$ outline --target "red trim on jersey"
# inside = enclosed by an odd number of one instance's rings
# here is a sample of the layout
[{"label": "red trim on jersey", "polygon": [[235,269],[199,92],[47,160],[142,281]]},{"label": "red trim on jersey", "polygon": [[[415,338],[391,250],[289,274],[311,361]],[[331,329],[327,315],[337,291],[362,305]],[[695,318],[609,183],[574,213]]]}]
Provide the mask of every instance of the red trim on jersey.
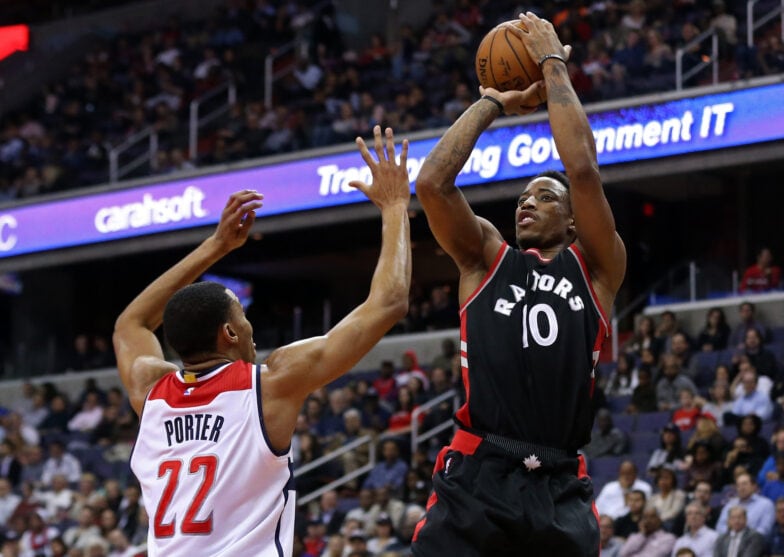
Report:
[{"label": "red trim on jersey", "polygon": [[509,246],[504,241],[502,244],[491,266],[485,275],[480,284],[461,306],[459,311],[462,314],[473,299],[482,291],[485,286],[492,278],[498,269],[499,265]]},{"label": "red trim on jersey", "polygon": [[[442,448],[438,453],[434,467],[433,477],[445,468],[445,454],[451,450],[460,452],[465,455],[472,455],[482,442],[482,438],[459,428],[453,438],[450,445]],[[430,495],[426,504],[426,513],[438,502],[438,498],[434,489]],[[419,532],[427,520],[427,513],[417,524],[411,541],[416,541]]]},{"label": "red trim on jersey", "polygon": [[542,258],[541,253],[538,249],[534,248],[529,248],[524,251],[524,253],[530,253],[534,255],[543,263],[549,263],[553,260],[551,259]]},{"label": "red trim on jersey", "polygon": [[213,376],[201,381],[191,383],[187,383],[178,378],[176,373],[167,374],[156,383],[151,390],[147,400],[164,400],[171,408],[188,408],[206,405],[212,402],[219,394],[229,391],[239,391],[252,389],[251,364],[237,360]]},{"label": "red trim on jersey", "polygon": [[592,372],[590,392],[590,397],[593,398],[596,381],[596,369],[601,351],[605,340],[609,336],[609,332],[606,327],[604,322],[600,320],[599,326],[593,348],[592,357]]},{"label": "red trim on jersey", "polygon": [[574,254],[580,266],[585,281],[591,294],[592,300],[603,321],[606,331],[608,335],[610,330],[609,321],[597,297],[590,279],[590,274],[589,272],[583,256],[576,244],[571,244],[568,249],[570,251]]},{"label": "red trim on jersey", "polygon": [[[456,411],[455,416],[459,422],[468,427],[472,427],[470,413],[468,408],[470,397],[470,389],[467,348],[467,313],[461,311],[460,318],[460,337],[461,375],[466,395],[466,399],[463,405]],[[466,347],[465,351],[462,346]]]},{"label": "red trim on jersey", "polygon": [[[577,478],[580,479],[590,477],[587,472],[587,465],[585,459],[583,455],[578,455],[578,469]],[[598,525],[600,524],[600,520],[598,510],[594,501],[592,504],[592,511]]]}]

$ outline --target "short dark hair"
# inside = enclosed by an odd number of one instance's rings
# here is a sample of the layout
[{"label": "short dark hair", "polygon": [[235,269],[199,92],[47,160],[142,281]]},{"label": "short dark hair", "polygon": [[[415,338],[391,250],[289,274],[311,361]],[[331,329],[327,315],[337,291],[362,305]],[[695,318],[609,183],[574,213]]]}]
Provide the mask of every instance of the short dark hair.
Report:
[{"label": "short dark hair", "polygon": [[541,178],[550,178],[560,183],[568,190],[570,189],[570,182],[567,176],[562,172],[554,170],[548,170],[538,174],[531,179],[531,181]]},{"label": "short dark hair", "polygon": [[166,305],[163,316],[164,335],[172,349],[183,359],[188,359],[198,355],[214,351],[216,347],[218,329],[228,321],[232,298],[226,293],[226,287],[218,283],[205,281],[187,286],[174,294]]}]

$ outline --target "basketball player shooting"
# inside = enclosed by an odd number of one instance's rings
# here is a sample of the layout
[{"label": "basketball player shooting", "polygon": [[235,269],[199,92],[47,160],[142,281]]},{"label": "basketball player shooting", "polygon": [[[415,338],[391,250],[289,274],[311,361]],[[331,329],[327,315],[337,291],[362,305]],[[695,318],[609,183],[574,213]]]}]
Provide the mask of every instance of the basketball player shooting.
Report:
[{"label": "basketball player shooting", "polygon": [[[570,49],[560,42],[550,23],[529,12],[519,16],[526,30],[508,24],[543,70],[544,84],[536,83],[522,91],[481,90],[484,97],[469,107],[429,154],[417,178],[416,191],[437,241],[454,260],[460,271],[461,362],[467,401],[454,415],[459,427],[450,445],[442,449],[437,459],[427,512],[415,531],[412,552],[417,557],[439,555],[507,557],[524,555],[595,556],[599,554],[598,520],[593,507],[593,487],[577,450],[589,441],[593,418],[591,407],[596,359],[608,329],[607,317],[624,276],[626,255],[600,181],[593,136],[586,115],[570,83],[566,65]],[[480,135],[500,113],[521,114],[533,111],[543,86],[546,92],[550,127],[567,176],[552,171],[534,177],[517,196],[515,214],[517,250],[507,245],[493,224],[475,215],[454,182]]]},{"label": "basketball player shooting", "polygon": [[[192,252],[149,285],[118,317],[113,338],[121,380],[141,421],[131,465],[141,485],[145,507],[151,519],[148,538],[149,556],[245,556],[276,557],[292,554],[294,519],[290,443],[298,414],[308,394],[350,370],[407,311],[411,269],[408,210],[410,187],[406,168],[407,142],[403,142],[400,163],[396,163],[392,130],[388,128],[384,139],[378,126],[374,130],[375,162],[362,139],[357,139],[359,151],[372,172],[373,184],[351,183],[380,209],[382,221],[382,247],[367,299],[326,334],[276,349],[263,365],[257,365],[253,331],[236,296],[223,286],[208,281],[190,285],[216,261],[245,244],[263,196],[247,189],[231,195],[214,233]],[[162,348],[154,332],[162,324],[168,342],[182,360],[182,369],[164,360]]]}]

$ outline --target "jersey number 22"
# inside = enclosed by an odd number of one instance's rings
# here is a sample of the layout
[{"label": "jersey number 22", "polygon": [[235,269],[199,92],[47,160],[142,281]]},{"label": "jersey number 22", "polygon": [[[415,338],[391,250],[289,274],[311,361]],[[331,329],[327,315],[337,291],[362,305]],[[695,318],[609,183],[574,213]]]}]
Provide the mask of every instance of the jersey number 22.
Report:
[{"label": "jersey number 22", "polygon": [[[201,471],[202,475],[201,483],[195,496],[188,507],[180,528],[181,534],[202,535],[211,533],[213,524],[211,512],[205,520],[195,521],[196,515],[200,510],[206,497],[212,488],[214,483],[217,466],[217,458],[213,455],[193,456],[189,462],[188,473],[185,480]],[[158,473],[159,479],[168,473],[168,479],[160,500],[157,506],[154,519],[154,534],[158,539],[174,536],[176,526],[174,518],[168,523],[163,522],[164,518],[174,496],[180,481],[180,474],[183,462],[179,460],[167,460],[160,463]]]}]

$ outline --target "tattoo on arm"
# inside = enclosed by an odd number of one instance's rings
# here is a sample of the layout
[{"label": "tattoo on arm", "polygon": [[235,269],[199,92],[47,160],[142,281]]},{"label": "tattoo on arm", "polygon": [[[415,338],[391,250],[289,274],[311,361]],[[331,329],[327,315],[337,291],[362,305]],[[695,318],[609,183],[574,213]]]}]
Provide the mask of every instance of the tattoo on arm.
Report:
[{"label": "tattoo on arm", "polygon": [[550,79],[547,80],[547,97],[548,103],[563,105],[572,105],[579,102],[570,83],[566,66],[560,63],[550,62],[549,75]]},{"label": "tattoo on arm", "polygon": [[444,189],[454,187],[454,182],[458,174],[468,159],[480,135],[492,122],[498,114],[497,108],[490,103],[482,102],[473,105],[456,121],[426,158],[425,165],[434,165],[436,174],[441,178],[439,182]]}]

